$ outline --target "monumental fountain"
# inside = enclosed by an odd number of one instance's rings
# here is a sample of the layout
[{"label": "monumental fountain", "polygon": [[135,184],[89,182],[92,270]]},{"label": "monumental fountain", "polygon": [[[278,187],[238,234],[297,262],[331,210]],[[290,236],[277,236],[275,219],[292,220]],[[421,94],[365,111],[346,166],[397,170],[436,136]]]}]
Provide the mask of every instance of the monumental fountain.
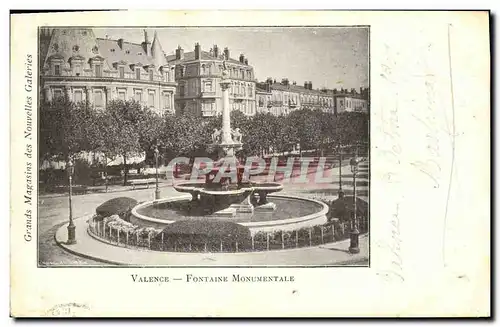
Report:
[{"label": "monumental fountain", "polygon": [[[324,202],[278,193],[284,189],[282,184],[274,181],[266,182],[258,182],[250,180],[249,167],[240,163],[235,154],[242,148],[244,137],[240,130],[231,128],[230,117],[229,89],[230,81],[225,68],[220,83],[222,91],[223,104],[222,109],[222,128],[212,133],[210,147],[218,151],[218,161],[203,169],[204,180],[176,182],[172,187],[182,195],[153,200],[137,204],[133,204],[130,214],[123,215],[101,216],[98,211],[89,221],[88,232],[93,238],[111,245],[130,247],[140,247],[152,250],[182,252],[213,252],[252,251],[273,250],[278,242],[280,249],[315,245],[334,241],[334,227],[327,224],[328,206]],[[195,248],[197,244],[202,244],[201,248]],[[277,243],[275,237],[279,234]]]}]

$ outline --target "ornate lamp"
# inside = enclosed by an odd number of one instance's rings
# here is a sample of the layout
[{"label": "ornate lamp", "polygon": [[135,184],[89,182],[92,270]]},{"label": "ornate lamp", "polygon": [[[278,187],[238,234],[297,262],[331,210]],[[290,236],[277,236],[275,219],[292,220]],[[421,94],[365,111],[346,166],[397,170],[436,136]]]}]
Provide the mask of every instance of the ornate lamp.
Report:
[{"label": "ornate lamp", "polygon": [[69,223],[67,228],[68,230],[68,239],[67,244],[75,244],[76,242],[75,231],[75,226],[73,221],[72,206],[72,178],[74,174],[74,166],[72,161],[71,159],[68,161],[67,168],[69,183]]},{"label": "ornate lamp", "polygon": [[158,177],[159,179],[158,172],[158,163],[159,153],[158,146],[155,146],[154,153],[155,158],[156,176],[156,181],[155,196],[155,200],[159,200],[160,198],[159,182]]},{"label": "ornate lamp", "polygon": [[353,175],[353,195],[354,197],[353,202],[354,206],[353,211],[353,219],[351,223],[350,239],[350,243],[349,252],[354,254],[360,252],[359,245],[359,231],[357,227],[357,206],[356,183],[356,175],[358,171],[358,164],[359,162],[357,158],[357,147],[356,149],[356,155],[350,161],[351,170]]}]

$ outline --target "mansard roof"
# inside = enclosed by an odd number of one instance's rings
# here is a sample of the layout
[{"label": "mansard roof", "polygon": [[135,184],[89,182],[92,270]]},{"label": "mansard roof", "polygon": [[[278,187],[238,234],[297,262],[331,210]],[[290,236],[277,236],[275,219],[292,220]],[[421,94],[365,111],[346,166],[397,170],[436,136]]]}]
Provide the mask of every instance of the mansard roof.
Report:
[{"label": "mansard roof", "polygon": [[[167,61],[172,64],[179,64],[185,62],[197,60],[195,58],[195,51],[190,51],[192,52],[188,52],[184,53],[184,59],[182,60],[177,60],[175,54],[169,55],[166,56]],[[217,58],[209,53],[210,52],[204,51],[202,49],[201,53],[200,60],[218,60],[222,61],[223,59],[219,57],[220,58]],[[227,63],[233,64],[237,64],[243,66],[251,67],[250,65],[246,65],[242,63],[238,60],[231,58],[227,59]]]}]

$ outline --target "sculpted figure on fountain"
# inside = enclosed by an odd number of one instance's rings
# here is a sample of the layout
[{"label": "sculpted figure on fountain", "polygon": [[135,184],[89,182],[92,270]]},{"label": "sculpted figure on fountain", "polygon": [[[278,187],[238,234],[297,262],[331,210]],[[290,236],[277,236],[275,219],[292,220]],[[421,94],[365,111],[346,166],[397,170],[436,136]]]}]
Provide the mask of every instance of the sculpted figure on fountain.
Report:
[{"label": "sculpted figure on fountain", "polygon": [[241,133],[239,128],[237,128],[231,131],[231,133],[233,142],[237,143],[241,143],[242,139],[242,133]]},{"label": "sculpted figure on fountain", "polygon": [[219,130],[216,128],[214,128],[214,132],[212,134],[212,142],[215,144],[220,143],[221,130]]}]

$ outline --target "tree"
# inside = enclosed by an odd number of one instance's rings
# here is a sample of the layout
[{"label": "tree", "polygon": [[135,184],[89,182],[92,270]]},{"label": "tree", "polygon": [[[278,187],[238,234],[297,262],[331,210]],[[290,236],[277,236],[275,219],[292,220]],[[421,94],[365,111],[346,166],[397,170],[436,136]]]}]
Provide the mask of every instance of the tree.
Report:
[{"label": "tree", "polygon": [[184,156],[193,157],[201,153],[205,153],[207,145],[210,143],[210,134],[206,136],[207,130],[206,126],[201,118],[189,113],[176,116],[171,115],[165,116],[164,128],[165,132],[162,135],[162,143],[167,153],[174,156]]},{"label": "tree", "polygon": [[95,123],[90,109],[86,103],[74,104],[66,97],[60,97],[51,102],[42,103],[40,107],[40,140],[40,160],[65,160],[74,159],[75,155],[85,151],[90,151],[92,147],[92,139],[86,131]]},{"label": "tree", "polygon": [[287,121],[293,133],[293,138],[300,146],[300,153],[303,150],[316,148],[320,142],[321,134],[320,136],[321,123],[314,111],[306,109],[302,109],[291,112],[287,117]]},{"label": "tree", "polygon": [[135,155],[141,152],[142,149],[139,140],[140,135],[139,130],[141,127],[141,121],[144,117],[143,113],[143,109],[138,102],[132,101],[113,100],[108,103],[106,109],[109,113],[111,117],[110,120],[118,131],[120,141],[116,145],[116,151],[122,155],[124,167],[124,180],[123,185],[126,185],[128,176],[127,157],[131,155]]},{"label": "tree", "polygon": [[321,152],[321,156],[323,156],[325,151],[334,140],[335,136],[337,121],[335,116],[329,113],[326,113],[320,110],[316,110],[313,112],[316,117],[316,120],[319,126],[319,128],[317,132],[319,141],[318,147]]},{"label": "tree", "polygon": [[337,138],[340,144],[345,145],[351,145],[359,143],[364,143],[368,142],[369,121],[369,117],[366,113],[354,112],[343,112],[338,114],[337,131]]}]

